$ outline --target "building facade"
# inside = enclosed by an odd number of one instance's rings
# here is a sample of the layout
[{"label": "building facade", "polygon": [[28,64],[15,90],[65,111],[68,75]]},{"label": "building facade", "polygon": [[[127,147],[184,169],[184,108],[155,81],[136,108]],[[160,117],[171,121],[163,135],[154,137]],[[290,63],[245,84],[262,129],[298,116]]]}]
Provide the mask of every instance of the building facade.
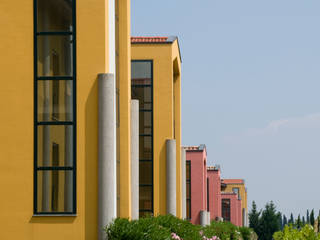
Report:
[{"label": "building facade", "polygon": [[218,166],[216,167],[207,167],[207,176],[209,180],[208,192],[210,201],[209,202],[210,220],[217,220],[221,219],[222,214],[221,213],[221,174],[220,167]]},{"label": "building facade", "polygon": [[[181,138],[180,117],[181,98],[180,93],[180,57],[176,40],[160,45],[134,45],[131,50],[130,27],[130,1],[86,0],[35,0],[19,1],[19,8],[16,2],[5,0],[0,2],[0,20],[6,24],[5,29],[6,34],[1,36],[1,48],[0,65],[3,78],[11,81],[4,81],[1,90],[2,121],[0,146],[1,150],[0,175],[2,193],[0,200],[0,223],[3,229],[0,233],[0,239],[104,239],[105,235],[102,228],[116,217],[139,218],[139,207],[135,207],[137,198],[143,215],[147,210],[154,214],[166,214],[170,204],[170,212],[182,217],[182,183],[180,147]],[[132,107],[140,97],[132,97],[136,82],[131,76],[131,59],[153,60],[152,92],[153,99],[140,104],[140,110],[151,110],[151,116],[140,111],[140,121],[131,117],[139,115],[139,105],[135,113]],[[133,163],[140,166],[141,176],[139,189],[139,174],[131,168]],[[168,163],[176,166],[175,171],[168,174],[166,168]],[[143,48],[148,48],[153,55],[147,55]],[[143,159],[151,152],[151,159]],[[172,194],[166,194],[169,187]],[[174,204],[170,197],[175,196]]]},{"label": "building facade", "polygon": [[191,179],[187,183],[187,218],[194,224],[201,224],[203,225],[208,224],[210,217],[209,218],[210,212],[209,213],[210,205],[210,195],[207,194],[208,188],[210,184],[207,175],[207,153],[205,144],[204,145],[196,146],[185,147],[186,151],[187,171],[187,179]]},{"label": "building facade", "polygon": [[[169,212],[182,218],[182,183],[185,179],[182,182],[181,161],[181,61],[178,37],[131,37],[132,49],[132,55],[131,59],[132,73],[132,98],[139,100],[140,113],[139,117],[140,127],[139,139],[140,149],[140,155],[139,159],[140,165],[140,207],[140,215],[151,213],[154,215],[165,214]],[[175,155],[169,155],[173,150]]]},{"label": "building facade", "polygon": [[248,215],[247,196],[247,188],[246,188],[244,179],[224,179],[223,178],[222,183],[225,184],[225,189],[222,191],[230,193],[233,192],[237,193],[239,198],[241,199],[241,208],[242,222],[244,226],[248,226]]},{"label": "building facade", "polygon": [[239,199],[238,194],[233,192],[229,193],[225,192],[222,192],[221,197],[221,204],[222,210],[221,208],[222,217],[224,221],[228,221],[237,226],[242,226],[242,222],[241,203],[241,199]]}]

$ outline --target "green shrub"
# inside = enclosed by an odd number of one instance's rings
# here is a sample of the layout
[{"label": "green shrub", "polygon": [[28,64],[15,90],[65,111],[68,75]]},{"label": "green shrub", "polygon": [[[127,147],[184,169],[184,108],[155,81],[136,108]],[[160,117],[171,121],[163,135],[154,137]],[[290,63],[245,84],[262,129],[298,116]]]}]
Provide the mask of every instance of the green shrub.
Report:
[{"label": "green shrub", "polygon": [[313,227],[312,226],[307,224],[300,230],[299,230],[295,228],[291,225],[289,226],[285,226],[284,230],[274,233],[273,238],[275,240],[300,240],[320,240],[320,235],[314,231]]},{"label": "green shrub", "polygon": [[253,230],[249,229],[251,228],[244,227],[240,227],[239,230],[243,239],[244,240],[250,240],[253,233]]},{"label": "green shrub", "polygon": [[194,240],[215,239],[215,236],[222,240],[236,240],[241,239],[246,240],[250,239],[251,230],[247,228],[239,228],[228,222],[218,222],[212,221],[210,225],[204,227],[192,224],[186,220],[182,220],[170,215],[166,216],[147,217],[136,220],[130,221],[127,219],[115,219],[114,222],[109,225],[105,229],[109,240],[171,240],[173,235],[175,234],[184,240]]}]

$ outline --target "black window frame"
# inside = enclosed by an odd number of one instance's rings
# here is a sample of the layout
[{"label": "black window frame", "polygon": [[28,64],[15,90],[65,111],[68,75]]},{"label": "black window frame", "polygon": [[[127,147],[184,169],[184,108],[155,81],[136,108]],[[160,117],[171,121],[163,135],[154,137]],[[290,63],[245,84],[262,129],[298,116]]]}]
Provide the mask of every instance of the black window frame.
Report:
[{"label": "black window frame", "polygon": [[153,100],[154,94],[153,84],[154,78],[154,72],[153,64],[154,64],[152,59],[131,59],[131,64],[135,62],[146,62],[150,63],[151,69],[151,83],[149,84],[136,85],[132,83],[133,78],[131,77],[131,97],[132,95],[132,88],[141,88],[150,87],[151,91],[151,109],[140,109],[140,106],[139,109],[139,113],[142,112],[151,112],[151,134],[141,134],[139,128],[139,140],[140,142],[140,137],[151,137],[151,147],[152,149],[151,154],[152,158],[150,159],[140,159],[140,156],[139,159],[139,163],[142,162],[147,162],[151,163],[152,175],[152,183],[150,184],[140,184],[140,181],[139,184],[139,190],[141,186],[142,187],[151,187],[151,209],[140,209],[140,205],[139,208],[139,214],[142,213],[146,213],[152,215],[154,215],[154,145],[153,147],[154,139],[153,135],[154,131],[154,118],[153,114],[154,104],[154,98]]},{"label": "black window frame", "polygon": [[207,211],[210,211],[210,206],[209,202],[210,198],[209,193],[209,177],[207,177]]},{"label": "black window frame", "polygon": [[[221,209],[222,207],[221,214],[222,216],[224,221],[225,221],[231,222],[231,200],[228,198],[222,198],[221,203]],[[227,202],[229,206],[229,208],[225,208],[224,206],[224,202]],[[225,213],[228,213],[229,217],[227,218],[223,217],[227,214]]]},{"label": "black window frame", "polygon": [[192,216],[191,213],[192,213],[191,209],[192,205],[191,200],[191,160],[186,160],[186,171],[188,168],[187,166],[189,165],[189,171],[188,175],[186,172],[186,176],[190,175],[189,176],[189,180],[187,177],[186,180],[187,186],[189,182],[189,189],[187,189],[187,191],[189,190],[189,199],[186,195],[186,209],[188,209],[187,205],[188,206],[189,204],[189,213],[187,210],[186,216],[187,220],[191,220]]},{"label": "black window frame", "polygon": [[[76,63],[76,14],[76,0],[72,0],[72,31],[42,31],[38,32],[38,9],[37,9],[39,0],[33,0],[34,22],[34,97],[34,188],[33,213],[35,216],[40,215],[50,216],[65,215],[77,215],[77,175],[76,177],[77,165],[76,157],[77,149],[77,115],[76,108],[77,110],[76,79]],[[38,166],[38,126],[42,126],[40,125],[65,126],[72,125],[73,134],[72,139],[73,162],[72,167],[68,166]],[[72,171],[72,212],[57,212],[49,211],[51,212],[38,211],[38,202],[37,198],[38,190],[38,171]],[[60,80],[72,80],[72,107],[73,111],[72,116],[72,121],[38,121],[38,81],[58,81]],[[38,76],[38,36],[72,36],[72,76]]]}]

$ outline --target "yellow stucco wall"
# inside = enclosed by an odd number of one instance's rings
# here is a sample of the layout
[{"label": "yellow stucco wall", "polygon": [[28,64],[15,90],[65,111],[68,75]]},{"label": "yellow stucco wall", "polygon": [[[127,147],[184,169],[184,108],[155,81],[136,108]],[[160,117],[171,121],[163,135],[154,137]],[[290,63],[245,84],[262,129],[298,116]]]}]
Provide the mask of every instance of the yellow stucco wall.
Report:
[{"label": "yellow stucco wall", "polygon": [[[154,160],[154,215],[166,214],[166,140],[174,138],[175,134],[177,149],[176,153],[177,159],[177,216],[181,217],[181,167],[180,157],[181,135],[181,97],[180,93],[181,89],[180,66],[180,58],[177,44],[177,40],[172,44],[132,44],[132,60],[153,60],[153,101],[154,107],[153,112],[154,124],[153,134],[154,140],[153,144]],[[177,60],[177,70],[174,69],[174,61]],[[175,129],[173,124],[175,118]],[[173,73],[177,74],[175,78]],[[174,96],[176,100],[173,102]],[[173,105],[175,101],[175,108]]]},{"label": "yellow stucco wall", "polygon": [[[33,63],[34,59],[33,44],[33,0],[27,0],[18,2],[9,0],[1,0],[0,5],[0,20],[3,24],[0,36],[0,65],[2,81],[0,92],[0,105],[2,111],[0,129],[0,186],[1,190],[0,205],[0,240],[15,239],[39,240],[68,239],[97,239],[97,192],[98,130],[97,73],[108,73],[108,63],[107,0],[77,0],[77,143],[77,216],[33,217],[33,168],[34,160],[33,145],[34,86]],[[129,1],[120,1],[120,11],[125,20],[119,29],[121,38],[126,35],[126,40],[120,41],[124,51],[120,53],[124,64],[126,79],[123,83],[123,89],[127,89],[121,106],[122,112],[129,112],[128,108],[130,92],[130,55],[129,28],[130,20]],[[129,158],[126,157],[123,163],[123,173],[124,179],[122,192],[123,198],[121,216],[130,216],[130,207],[128,180],[128,171]],[[124,126],[124,140],[130,131],[128,120],[123,120]],[[122,146],[126,149],[122,152],[128,156],[130,151],[128,147]],[[124,119],[129,118],[128,114],[124,115]],[[129,144],[127,139],[125,144]]]},{"label": "yellow stucco wall", "polygon": [[130,0],[122,0],[117,2],[116,9],[117,20],[116,22],[118,31],[117,40],[117,83],[117,87],[119,95],[119,106],[117,110],[119,115],[118,144],[119,144],[118,159],[120,161],[119,182],[119,217],[126,218],[131,218],[131,190],[130,151],[130,121],[131,87],[131,55],[130,32]]}]

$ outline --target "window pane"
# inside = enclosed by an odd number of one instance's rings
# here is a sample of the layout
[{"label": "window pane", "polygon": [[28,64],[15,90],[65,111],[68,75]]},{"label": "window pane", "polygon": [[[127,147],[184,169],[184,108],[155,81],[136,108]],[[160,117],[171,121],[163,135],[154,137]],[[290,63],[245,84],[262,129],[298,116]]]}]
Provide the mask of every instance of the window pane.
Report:
[{"label": "window pane", "polygon": [[73,70],[72,63],[72,41],[71,36],[44,36],[40,35],[42,36],[38,36],[37,51],[38,49],[38,76],[72,76],[72,68]]},{"label": "window pane", "polygon": [[152,163],[151,161],[147,162],[143,162],[145,161],[141,162],[140,161],[139,168],[139,184],[152,184],[152,176],[153,174]]},{"label": "window pane", "polygon": [[146,210],[152,210],[152,186],[140,186],[139,189],[139,209]]},{"label": "window pane", "polygon": [[140,112],[139,115],[139,130],[140,134],[152,134],[152,112]]},{"label": "window pane", "polygon": [[190,162],[187,162],[186,165],[186,179],[189,180],[190,180],[190,176],[191,178],[190,173]]},{"label": "window pane", "polygon": [[187,193],[186,198],[189,198],[187,199],[191,198],[191,187],[190,182],[187,182]]},{"label": "window pane", "polygon": [[138,99],[139,101],[139,109],[142,110],[151,110],[152,108],[152,97],[151,95],[152,91],[151,87],[136,87],[132,86],[132,99]]},{"label": "window pane", "polygon": [[73,86],[73,82],[69,80],[65,81],[61,80],[52,80],[48,81],[38,81],[38,121],[73,121],[73,96],[72,92]]},{"label": "window pane", "polygon": [[37,0],[38,5],[37,8],[38,24],[37,22],[38,32],[43,31],[70,31],[72,24],[72,0]]},{"label": "window pane", "polygon": [[230,221],[230,199],[222,199],[222,216],[224,220],[229,221]]},{"label": "window pane", "polygon": [[38,153],[37,158],[38,156],[38,167],[45,166],[43,167],[54,166],[73,166],[73,125],[42,125],[38,127],[38,150],[37,148]]},{"label": "window pane", "polygon": [[132,61],[131,65],[132,73],[132,79],[139,80],[149,80],[152,78],[152,74],[151,70],[152,70],[151,66],[151,62],[149,61],[143,61],[139,62],[135,61]]},{"label": "window pane", "polygon": [[38,171],[37,174],[37,208],[38,212],[73,212],[73,171]]},{"label": "window pane", "polygon": [[191,201],[189,200],[187,200],[187,205],[186,203],[187,211],[187,219],[191,219]]},{"label": "window pane", "polygon": [[140,136],[139,139],[139,159],[142,160],[149,160],[153,158],[152,153],[152,137],[150,136]]}]

